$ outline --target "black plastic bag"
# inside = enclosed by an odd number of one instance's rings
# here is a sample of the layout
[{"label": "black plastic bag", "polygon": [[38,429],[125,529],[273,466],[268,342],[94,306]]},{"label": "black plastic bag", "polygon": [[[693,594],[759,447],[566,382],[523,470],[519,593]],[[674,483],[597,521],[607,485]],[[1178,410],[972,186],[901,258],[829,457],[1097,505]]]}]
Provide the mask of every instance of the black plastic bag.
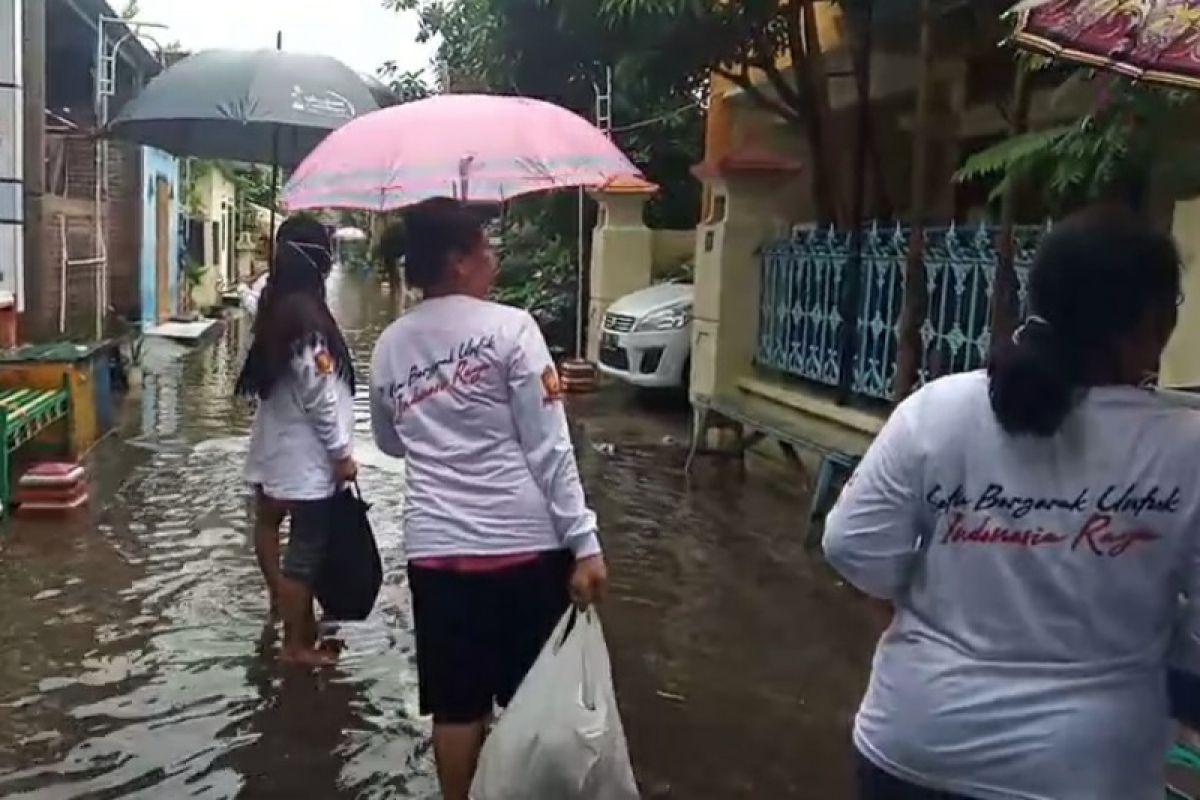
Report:
[{"label": "black plastic bag", "polygon": [[314,587],[314,594],[323,609],[323,619],[331,621],[360,621],[366,619],[374,607],[382,582],[382,564],[367,512],[369,508],[355,482],[353,489],[344,490],[330,500],[330,532],[327,551]]}]

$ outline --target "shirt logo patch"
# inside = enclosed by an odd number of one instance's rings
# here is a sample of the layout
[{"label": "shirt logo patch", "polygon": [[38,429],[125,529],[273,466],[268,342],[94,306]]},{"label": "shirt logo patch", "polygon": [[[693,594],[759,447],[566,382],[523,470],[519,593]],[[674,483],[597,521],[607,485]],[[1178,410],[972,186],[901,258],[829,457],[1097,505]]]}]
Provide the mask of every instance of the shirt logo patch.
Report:
[{"label": "shirt logo patch", "polygon": [[327,351],[318,351],[314,356],[314,363],[318,374],[325,375],[331,374],[333,370],[333,360]]},{"label": "shirt logo patch", "polygon": [[541,376],[545,404],[549,404],[561,401],[563,397],[563,393],[561,383],[557,372],[553,366],[547,366]]}]

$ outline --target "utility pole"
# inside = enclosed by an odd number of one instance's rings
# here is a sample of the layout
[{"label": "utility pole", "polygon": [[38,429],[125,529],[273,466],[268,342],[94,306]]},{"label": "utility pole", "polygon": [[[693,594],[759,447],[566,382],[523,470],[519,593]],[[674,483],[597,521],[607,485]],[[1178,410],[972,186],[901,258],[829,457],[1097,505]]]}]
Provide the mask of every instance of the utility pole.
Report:
[{"label": "utility pole", "polygon": [[[149,29],[166,29],[167,25],[127,20],[117,17],[102,15],[97,18],[97,35],[94,77],[94,109],[96,120],[96,133],[101,134],[109,121],[110,99],[117,94],[117,72],[120,50],[125,43]],[[104,210],[109,196],[109,142],[104,135],[98,135],[95,147],[94,225],[96,256],[92,261],[97,265],[94,334],[97,340],[103,338],[106,313],[110,303],[110,286]],[[123,33],[113,42],[108,41],[110,28]],[[161,65],[163,48],[155,41]]]},{"label": "utility pole", "polygon": [[[586,304],[585,281],[587,274],[587,266],[585,256],[586,235],[585,192],[581,186],[578,190],[577,286],[577,300],[575,358],[579,361],[585,361],[584,342],[584,321],[587,311]],[[604,85],[593,83],[595,98],[594,108],[595,124],[608,138],[612,138],[612,67],[606,67],[604,73]]]},{"label": "utility pole", "polygon": [[[587,275],[586,236],[585,191],[581,186],[577,192],[578,221],[576,323],[574,357],[563,362],[561,366],[562,387],[569,392],[586,392],[594,390],[596,382],[596,368],[586,358],[584,333],[585,329],[585,318],[588,312],[585,287]],[[594,110],[595,123],[610,139],[612,134],[612,71],[607,66],[604,70],[603,86],[593,83],[595,99]]]}]

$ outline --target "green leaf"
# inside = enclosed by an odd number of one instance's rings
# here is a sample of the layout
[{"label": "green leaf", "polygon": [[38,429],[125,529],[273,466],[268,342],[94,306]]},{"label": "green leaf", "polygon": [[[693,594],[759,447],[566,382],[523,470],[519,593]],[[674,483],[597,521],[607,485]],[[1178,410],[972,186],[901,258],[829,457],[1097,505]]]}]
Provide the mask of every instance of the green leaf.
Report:
[{"label": "green leaf", "polygon": [[1005,174],[1031,160],[1050,154],[1055,146],[1077,129],[1077,125],[1064,125],[1053,128],[1030,132],[1008,139],[969,157],[954,175],[955,182],[962,183],[982,178]]}]

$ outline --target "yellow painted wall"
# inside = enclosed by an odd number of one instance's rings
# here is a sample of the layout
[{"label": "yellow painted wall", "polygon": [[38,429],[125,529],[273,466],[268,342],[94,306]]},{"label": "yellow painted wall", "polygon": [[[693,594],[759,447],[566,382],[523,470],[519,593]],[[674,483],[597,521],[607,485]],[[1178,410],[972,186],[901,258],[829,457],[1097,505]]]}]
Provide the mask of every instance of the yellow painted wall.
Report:
[{"label": "yellow painted wall", "polygon": [[652,247],[651,254],[652,268],[654,276],[671,272],[682,264],[694,262],[695,252],[695,230],[678,230],[658,229],[652,231]]},{"label": "yellow painted wall", "polygon": [[[69,376],[70,405],[71,455],[77,457],[86,453],[100,438],[99,423],[95,401],[95,388],[92,374],[93,364],[91,360],[75,362],[17,363],[0,365],[0,388],[29,388],[43,390],[57,390],[62,388],[64,375]],[[61,424],[56,424],[39,437],[37,441],[62,442]]]},{"label": "yellow painted wall", "polygon": [[1178,326],[1164,354],[1161,370],[1161,381],[1164,386],[1193,388],[1200,387],[1200,197],[1176,203],[1172,225],[1172,232],[1179,246],[1184,266],[1183,281],[1184,302],[1179,310]]}]

